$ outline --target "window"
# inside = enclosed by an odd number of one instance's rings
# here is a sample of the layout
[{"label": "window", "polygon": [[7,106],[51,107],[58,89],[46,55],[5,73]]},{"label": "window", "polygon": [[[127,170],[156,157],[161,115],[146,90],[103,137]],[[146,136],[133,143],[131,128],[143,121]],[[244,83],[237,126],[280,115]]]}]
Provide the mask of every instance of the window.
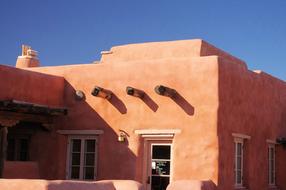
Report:
[{"label": "window", "polygon": [[23,136],[9,136],[8,134],[7,142],[8,140],[7,153],[7,160],[10,161],[28,161],[29,159],[29,147],[30,141],[29,137]]},{"label": "window", "polygon": [[269,173],[268,178],[268,183],[270,186],[274,186],[275,184],[275,144],[269,144],[268,147],[268,175]]},{"label": "window", "polygon": [[235,138],[235,166],[234,170],[235,174],[235,186],[243,186],[243,139],[239,138]]},{"label": "window", "polygon": [[69,139],[69,146],[68,151],[69,149],[68,164],[68,174],[67,178],[69,179],[88,180],[94,180],[96,177],[96,168],[97,146],[97,140],[96,136],[71,136]]}]

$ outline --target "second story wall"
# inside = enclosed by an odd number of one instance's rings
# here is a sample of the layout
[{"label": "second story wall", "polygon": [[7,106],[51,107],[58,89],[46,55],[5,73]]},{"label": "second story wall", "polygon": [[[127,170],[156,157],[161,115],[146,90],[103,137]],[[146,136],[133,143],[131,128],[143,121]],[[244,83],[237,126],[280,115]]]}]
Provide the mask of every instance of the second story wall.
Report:
[{"label": "second story wall", "polygon": [[[219,187],[222,189],[233,189],[235,184],[234,169],[234,158],[235,152],[234,145],[235,133],[249,136],[249,139],[244,139],[243,172],[243,185],[247,188],[253,190],[268,189],[268,148],[269,142],[275,142],[277,137],[286,137],[286,120],[285,116],[286,110],[286,83],[265,73],[257,71],[257,72],[250,71],[230,63],[226,60],[220,58],[219,65],[219,100],[218,121],[219,153]],[[285,150],[279,145],[275,145],[276,149],[276,180],[277,186],[284,190],[285,186],[285,181],[281,175],[281,171],[286,169],[279,157],[285,156]]]},{"label": "second story wall", "polygon": [[0,65],[0,100],[7,100],[11,99],[33,103],[37,104],[41,104],[51,106],[62,106],[63,104],[64,81],[63,77],[49,75],[36,72],[19,69],[7,66]]}]

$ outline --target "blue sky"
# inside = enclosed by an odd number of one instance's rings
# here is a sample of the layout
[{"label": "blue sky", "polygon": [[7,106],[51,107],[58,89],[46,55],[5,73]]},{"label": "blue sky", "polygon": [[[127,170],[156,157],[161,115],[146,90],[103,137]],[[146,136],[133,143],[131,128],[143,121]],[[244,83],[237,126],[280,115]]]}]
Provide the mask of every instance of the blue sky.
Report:
[{"label": "blue sky", "polygon": [[100,59],[100,51],[109,50],[112,46],[124,44],[154,41],[162,41],[201,38],[230,53],[246,61],[250,69],[260,69],[286,81],[286,0],[280,0],[191,0],[76,0],[0,0],[0,64],[4,64],[14,66],[17,57],[21,51],[21,44],[28,44],[41,53],[39,54],[42,66],[85,63]]}]

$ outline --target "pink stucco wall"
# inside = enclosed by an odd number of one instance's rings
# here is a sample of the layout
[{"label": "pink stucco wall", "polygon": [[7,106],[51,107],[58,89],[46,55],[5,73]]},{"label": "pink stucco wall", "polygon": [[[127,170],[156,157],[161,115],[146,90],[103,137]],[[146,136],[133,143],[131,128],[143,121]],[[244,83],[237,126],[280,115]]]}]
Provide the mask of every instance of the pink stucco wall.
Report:
[{"label": "pink stucco wall", "polygon": [[44,180],[34,180],[12,179],[9,180],[5,179],[0,179],[0,189],[11,190],[66,190],[143,190],[142,185],[137,182],[129,180],[108,180],[95,182],[77,181],[56,180],[52,181]]},{"label": "pink stucco wall", "polygon": [[[56,133],[56,129],[101,129],[105,133],[99,136],[98,159],[98,179],[133,179],[142,182],[143,162],[143,145],[141,137],[133,132],[137,129],[181,129],[181,133],[175,135],[173,141],[172,168],[172,181],[187,179],[211,180],[222,190],[234,189],[234,149],[232,133],[241,133],[251,136],[250,140],[246,141],[245,164],[245,186],[251,190],[267,189],[267,145],[266,140],[274,140],[278,137],[286,135],[284,116],[286,101],[286,83],[264,73],[256,73],[248,70],[244,62],[200,40],[189,41],[169,42],[121,46],[112,48],[110,54],[104,54],[99,64],[74,65],[64,66],[31,68],[27,70],[66,78],[63,93],[63,105],[69,109],[69,115],[56,121],[55,129],[43,138],[39,137],[39,142],[46,148],[40,150],[41,162],[38,167],[42,169],[41,178],[64,179],[66,167],[67,137]],[[286,184],[284,179],[286,166],[281,159],[286,155],[285,150],[277,145],[277,185],[281,190],[286,189]],[[176,89],[180,96],[175,99],[160,96],[154,92],[154,87],[161,84]],[[91,91],[95,85],[111,90],[115,96],[110,101],[92,96]],[[149,96],[143,100],[127,95],[125,91],[126,86],[131,86],[142,90]],[[118,143],[117,138],[120,129],[125,130],[130,136],[127,143]],[[77,101],[74,97],[75,90],[82,90],[86,96],[86,101]],[[53,154],[47,153],[53,150]]]},{"label": "pink stucco wall", "polygon": [[[123,62],[114,62],[105,60],[103,63],[82,65],[34,68],[29,70],[65,77],[66,83],[64,101],[69,110],[68,116],[56,126],[60,129],[101,129],[105,132],[99,138],[98,179],[134,179],[142,182],[143,162],[142,164],[143,150],[142,138],[133,131],[137,129],[181,129],[182,133],[174,135],[173,144],[173,157],[172,174],[173,180],[182,179],[210,179],[217,183],[218,145],[216,129],[217,123],[218,93],[218,56],[201,57],[176,58],[168,57],[152,60],[136,60]],[[173,100],[169,98],[160,96],[154,92],[154,87],[160,84],[176,89],[181,96],[177,99]],[[111,102],[91,95],[91,91],[96,84],[113,92],[116,96]],[[137,98],[128,96],[124,90],[128,85],[145,91],[149,98],[143,101]],[[58,163],[59,174],[58,178],[65,179],[65,165],[66,151],[61,151],[59,157],[64,158]],[[120,129],[125,130],[130,136],[126,145],[116,141]],[[85,92],[86,101],[79,102],[74,99],[74,90],[81,90]],[[66,143],[58,144],[60,149],[66,150]],[[58,135],[61,142],[65,142],[64,136]],[[161,48],[159,52],[165,49]]]},{"label": "pink stucco wall", "polygon": [[[268,146],[267,140],[271,140],[275,142],[277,137],[285,137],[286,133],[285,107],[286,103],[286,87],[285,82],[271,76],[263,72],[257,71],[255,72],[244,69],[230,63],[226,60],[220,59],[219,64],[219,99],[218,122],[219,158],[219,189],[232,189],[234,182],[234,175],[233,168],[234,162],[233,158],[234,146],[232,133],[240,133],[248,135],[252,138],[245,141],[245,151],[244,158],[245,170],[244,174],[245,185],[248,189],[255,190],[266,189],[268,186]],[[285,178],[285,165],[282,160],[282,157],[285,156],[285,151],[280,145],[276,145],[276,152],[277,160],[276,164],[277,186],[281,189],[286,189]]]},{"label": "pink stucco wall", "polygon": [[8,66],[0,65],[0,74],[1,78],[0,83],[0,100],[14,99],[21,101],[25,101],[38,104],[44,104],[52,106],[62,106],[63,102],[64,78],[30,71],[14,68]]},{"label": "pink stucco wall", "polygon": [[40,179],[38,163],[37,162],[29,161],[22,162],[20,161],[5,161],[4,166],[3,174],[3,178],[10,179],[8,178],[15,179],[19,179],[23,178],[28,179]]}]

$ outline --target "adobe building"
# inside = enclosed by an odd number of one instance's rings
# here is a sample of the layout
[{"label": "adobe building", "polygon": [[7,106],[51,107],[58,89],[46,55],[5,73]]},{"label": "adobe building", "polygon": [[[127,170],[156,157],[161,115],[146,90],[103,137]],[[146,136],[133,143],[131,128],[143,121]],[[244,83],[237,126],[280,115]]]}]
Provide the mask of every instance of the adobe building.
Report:
[{"label": "adobe building", "polygon": [[115,179],[135,180],[143,184],[146,190],[164,190],[169,183],[179,180],[209,180],[219,190],[246,189],[251,190],[286,190],[286,148],[286,83],[261,71],[251,71],[243,61],[201,40],[178,41],[135,44],[114,47],[109,51],[103,51],[100,62],[87,64],[45,67],[40,67],[36,52],[24,45],[22,55],[17,58],[16,68],[0,65],[0,82],[1,174],[2,178],[24,178],[94,180]]}]

